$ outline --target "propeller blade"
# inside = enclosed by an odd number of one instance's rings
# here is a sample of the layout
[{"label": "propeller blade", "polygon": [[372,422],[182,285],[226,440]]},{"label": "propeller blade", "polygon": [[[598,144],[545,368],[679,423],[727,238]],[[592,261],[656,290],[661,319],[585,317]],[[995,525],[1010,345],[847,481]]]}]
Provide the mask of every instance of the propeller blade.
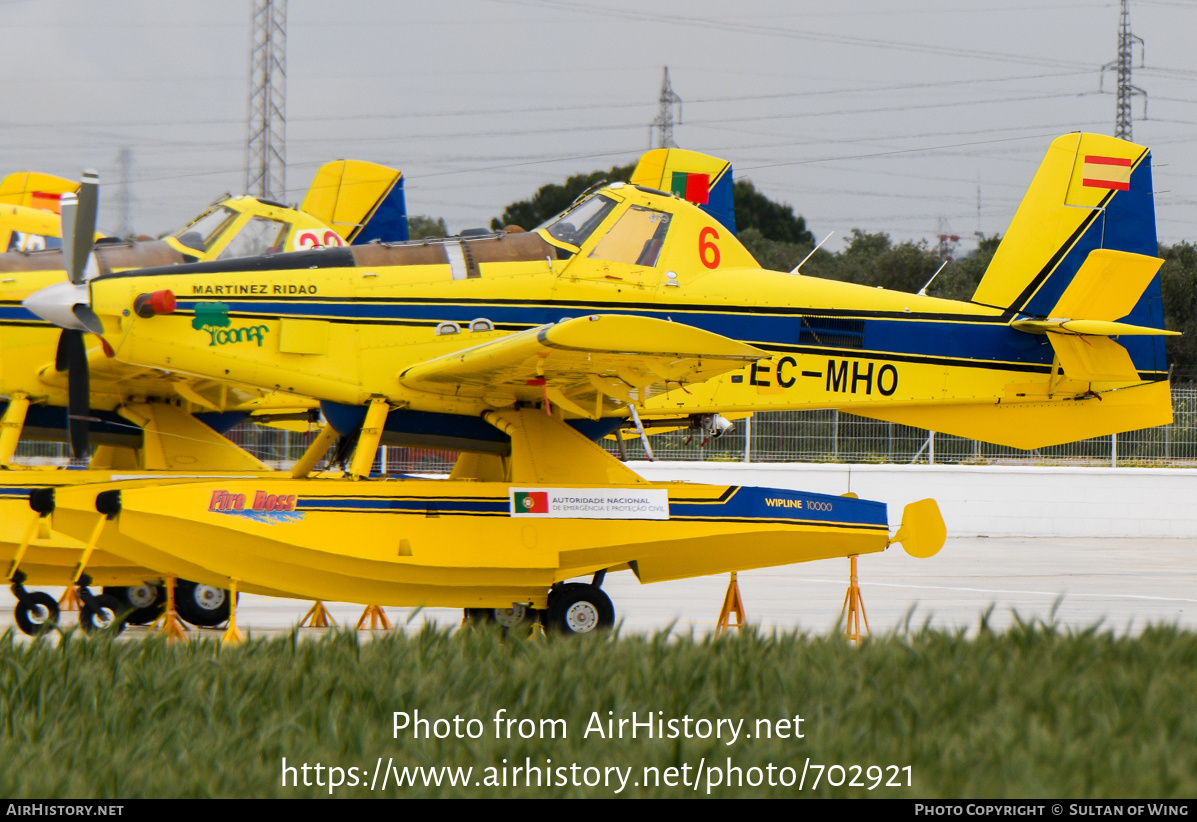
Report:
[{"label": "propeller blade", "polygon": [[98,316],[90,306],[78,303],[72,306],[72,313],[81,325],[93,334],[100,335],[104,333],[103,323]]},{"label": "propeller blade", "polygon": [[60,201],[64,261],[70,282],[77,284],[83,283],[88,258],[92,250],[97,222],[99,185],[97,171],[87,169],[83,175],[77,194],[63,194]]},{"label": "propeller blade", "polygon": [[72,456],[77,459],[85,457],[89,446],[90,420],[90,383],[84,332],[68,329],[61,332],[59,344],[59,356],[56,356],[56,369],[60,360],[65,360],[68,382],[68,430]]},{"label": "propeller blade", "polygon": [[78,195],[72,192],[64,192],[60,198],[60,212],[63,261],[67,272],[68,278],[72,283],[76,282],[73,271],[73,261],[75,257],[75,228],[77,223],[78,201]]},{"label": "propeller blade", "polygon": [[68,353],[70,344],[66,338],[70,331],[64,330],[60,332],[56,350],[55,361],[55,370],[60,373],[68,371],[69,366],[69,357]]}]

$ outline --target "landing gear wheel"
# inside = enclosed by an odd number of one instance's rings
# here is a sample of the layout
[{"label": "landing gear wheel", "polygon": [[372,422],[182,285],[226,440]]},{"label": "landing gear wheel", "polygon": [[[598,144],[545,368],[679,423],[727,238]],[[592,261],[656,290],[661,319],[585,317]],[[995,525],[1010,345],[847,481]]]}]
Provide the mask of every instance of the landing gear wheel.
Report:
[{"label": "landing gear wheel", "polygon": [[47,593],[38,591],[27,594],[19,600],[15,608],[15,619],[20,630],[27,635],[34,636],[49,630],[56,624],[59,617],[59,608],[55,599]]},{"label": "landing gear wheel", "polygon": [[465,621],[470,625],[481,625],[493,623],[495,620],[495,614],[494,609],[476,608],[465,608],[464,613]]},{"label": "landing gear wheel", "polygon": [[92,604],[84,603],[80,610],[80,626],[87,633],[112,630],[116,634],[122,633],[126,624],[122,618],[124,610],[120,601],[111,595],[101,594],[92,598]]},{"label": "landing gear wheel", "polygon": [[546,628],[568,635],[588,634],[613,628],[615,619],[614,608],[609,598],[600,588],[584,583],[566,583],[551,594],[549,603]]},{"label": "landing gear wheel", "polygon": [[229,620],[231,603],[228,591],[216,587],[179,579],[176,586],[175,597],[177,614],[185,621],[198,627],[215,627]]},{"label": "landing gear wheel", "polygon": [[467,623],[473,625],[494,624],[505,630],[517,627],[534,620],[538,612],[522,603],[515,603],[509,608],[496,609],[482,608],[470,608],[464,609],[464,616]]},{"label": "landing gear wheel", "polygon": [[511,608],[493,610],[493,621],[505,629],[515,628],[528,620],[532,612],[524,603],[514,603]]},{"label": "landing gear wheel", "polygon": [[145,584],[139,586],[117,587],[104,587],[101,593],[115,597],[128,612],[126,619],[126,624],[139,626],[151,624],[162,614],[166,603],[166,592],[164,587]]}]

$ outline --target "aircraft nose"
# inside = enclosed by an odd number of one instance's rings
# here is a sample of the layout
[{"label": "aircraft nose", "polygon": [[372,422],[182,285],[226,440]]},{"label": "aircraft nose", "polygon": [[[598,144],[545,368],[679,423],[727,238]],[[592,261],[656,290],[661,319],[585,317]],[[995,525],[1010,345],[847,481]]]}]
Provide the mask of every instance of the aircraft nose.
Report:
[{"label": "aircraft nose", "polygon": [[32,294],[22,302],[25,308],[42,319],[61,328],[103,334],[103,326],[89,305],[89,291],[86,283],[75,284],[65,281],[44,288]]}]

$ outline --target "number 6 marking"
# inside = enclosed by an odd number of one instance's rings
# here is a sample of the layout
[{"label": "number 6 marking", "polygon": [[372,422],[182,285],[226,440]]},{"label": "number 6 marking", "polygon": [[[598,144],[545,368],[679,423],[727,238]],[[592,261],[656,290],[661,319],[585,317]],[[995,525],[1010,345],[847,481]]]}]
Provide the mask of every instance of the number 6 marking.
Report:
[{"label": "number 6 marking", "polygon": [[719,267],[721,257],[719,247],[712,241],[719,238],[719,234],[715,228],[709,226],[703,228],[700,233],[698,247],[700,259],[705,267],[712,269]]}]

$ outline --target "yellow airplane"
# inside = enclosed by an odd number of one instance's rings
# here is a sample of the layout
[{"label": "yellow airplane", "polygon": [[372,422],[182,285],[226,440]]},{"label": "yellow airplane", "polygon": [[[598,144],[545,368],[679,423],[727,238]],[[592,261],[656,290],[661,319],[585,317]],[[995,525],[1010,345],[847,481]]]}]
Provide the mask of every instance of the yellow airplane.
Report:
[{"label": "yellow airplane", "polygon": [[[551,622],[566,628],[575,604],[597,620],[611,608],[595,584],[554,599],[566,578],[629,566],[645,581],[882,550],[890,541],[884,519],[864,501],[642,483],[590,441],[627,422],[643,432],[642,416],[682,419],[731,412],[827,407],[1025,448],[1167,423],[1171,418],[1159,293],[1149,150],[1093,134],[1072,134],[1054,140],[977,292],[967,303],[762,270],[726,224],[672,192],[692,193],[688,172],[670,172],[672,153],[647,154],[628,185],[613,184],[580,198],[568,211],[533,232],[319,251],[225,266],[200,264],[100,275],[78,289],[56,287],[26,301],[32,311],[66,328],[92,327],[128,363],[316,397],[333,430],[359,437],[350,474],[366,477],[379,442],[426,444],[463,451],[449,482],[434,486],[302,480],[320,453],[301,461],[290,482],[247,481],[61,491],[55,508],[68,534],[101,534],[204,565],[231,584],[270,585],[305,595],[405,604],[548,608]],[[913,511],[903,532],[918,554],[929,551],[912,533],[942,533],[938,518]],[[577,528],[593,503],[604,522]],[[114,552],[132,558],[140,549],[122,544]],[[627,518],[620,499],[642,507]]]},{"label": "yellow airplane", "polygon": [[78,186],[76,182],[52,175],[29,172],[16,172],[0,180],[0,252],[22,252],[61,247],[59,201],[62,194],[75,191]]},{"label": "yellow airplane", "polygon": [[[41,247],[0,256],[0,396],[8,397],[0,423],[0,477],[0,558],[18,598],[17,621],[24,631],[36,630],[57,617],[57,606],[49,596],[26,591],[22,584],[71,585],[85,544],[50,529],[48,520],[40,521],[36,532],[25,534],[27,499],[39,489],[102,480],[133,472],[265,474],[271,469],[222,435],[245,417],[273,421],[312,416],[310,400],[127,365],[112,359],[100,339],[87,346],[83,331],[62,332],[21,308],[24,297],[63,277],[64,251],[46,251]],[[320,168],[300,211],[249,197],[223,198],[165,242],[100,243],[89,258],[86,248],[72,265],[114,272],[145,264],[175,264],[190,260],[228,260],[245,253],[260,254],[276,247],[303,250],[384,236],[407,236],[400,172],[361,161],[337,161]],[[36,227],[51,249],[61,249],[59,203],[72,215],[83,197],[82,235],[93,229],[96,186],[22,172],[0,181],[0,203],[47,222]],[[151,616],[160,591],[148,581],[161,579],[162,573],[101,553],[91,556],[81,593],[85,625],[115,611],[109,596],[136,610],[129,620],[136,623]],[[62,439],[69,426],[74,453],[84,454],[90,441],[97,444],[87,471],[21,470],[11,462],[20,438]],[[181,615],[194,624],[217,624],[227,618],[228,606],[224,590],[183,582],[177,594]],[[47,210],[23,206],[48,190],[55,195],[40,197]],[[87,583],[105,585],[103,596],[92,597]],[[32,225],[25,223],[22,242],[29,245]]]}]

